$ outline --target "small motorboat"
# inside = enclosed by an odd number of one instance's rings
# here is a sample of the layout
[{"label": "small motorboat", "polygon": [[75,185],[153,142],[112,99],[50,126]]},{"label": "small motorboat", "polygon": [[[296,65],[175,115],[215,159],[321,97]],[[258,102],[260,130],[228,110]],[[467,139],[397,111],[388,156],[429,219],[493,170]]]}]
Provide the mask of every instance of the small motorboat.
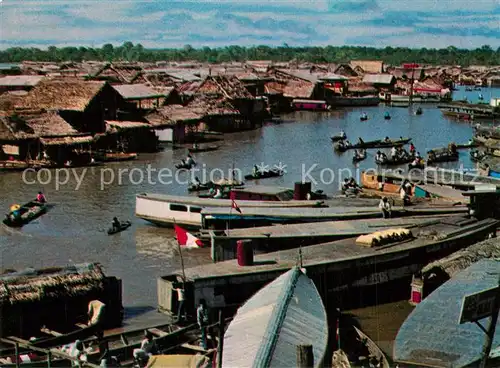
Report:
[{"label": "small motorboat", "polygon": [[123,231],[130,227],[131,226],[131,222],[130,221],[120,222],[120,227],[118,228],[109,228],[107,232],[109,236]]},{"label": "small motorboat", "polygon": [[481,91],[481,87],[477,86],[475,86],[474,89],[476,91]]},{"label": "small motorboat", "polygon": [[466,86],[465,91],[473,91],[472,87],[467,87]]},{"label": "small motorboat", "polygon": [[406,156],[408,157],[390,158],[389,158],[382,160],[375,159],[375,162],[377,165],[394,166],[405,164],[410,162],[414,160],[414,158],[410,156]]},{"label": "small motorboat", "polygon": [[275,177],[279,177],[284,175],[283,171],[276,169],[275,169],[263,172],[258,171],[254,174],[245,175],[245,180],[255,180],[269,178]]},{"label": "small motorboat", "polygon": [[368,119],[368,117],[366,113],[364,113],[360,116],[360,120],[363,121],[369,120]]},{"label": "small motorboat", "polygon": [[423,110],[419,107],[419,109],[418,107],[415,113],[415,115],[421,115],[423,114]]},{"label": "small motorboat", "polygon": [[198,147],[194,147],[188,148],[188,151],[191,153],[207,152],[212,151],[218,150],[220,147],[220,145],[212,145],[210,146]]},{"label": "small motorboat", "polygon": [[391,118],[391,116],[389,112],[386,112],[384,115],[384,119],[386,120],[390,120]]},{"label": "small motorboat", "polygon": [[21,206],[17,205],[11,206],[10,211],[6,216],[6,217],[3,221],[4,224],[10,227],[21,227],[39,217],[47,212],[48,205],[35,200],[27,203]]}]

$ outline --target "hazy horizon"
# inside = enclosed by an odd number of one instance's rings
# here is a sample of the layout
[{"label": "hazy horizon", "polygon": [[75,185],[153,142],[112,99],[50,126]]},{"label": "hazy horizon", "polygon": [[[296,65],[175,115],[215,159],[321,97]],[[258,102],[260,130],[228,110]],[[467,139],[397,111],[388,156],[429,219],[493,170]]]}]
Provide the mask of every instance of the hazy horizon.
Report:
[{"label": "hazy horizon", "polygon": [[445,48],[452,46],[462,49],[475,49],[487,44],[495,50],[500,46],[500,4],[495,0],[477,0],[473,2],[462,0],[397,0],[303,0],[299,1],[275,0],[119,0],[27,0],[23,1],[3,0],[0,4],[2,20],[0,48],[21,47],[36,47],[45,49],[49,46],[83,46],[100,47],[105,44],[121,45],[127,40],[150,49],[181,48],[186,44],[195,47],[255,46],[262,45],[273,47],[287,44],[292,47],[315,46],[346,46],[432,48]]}]

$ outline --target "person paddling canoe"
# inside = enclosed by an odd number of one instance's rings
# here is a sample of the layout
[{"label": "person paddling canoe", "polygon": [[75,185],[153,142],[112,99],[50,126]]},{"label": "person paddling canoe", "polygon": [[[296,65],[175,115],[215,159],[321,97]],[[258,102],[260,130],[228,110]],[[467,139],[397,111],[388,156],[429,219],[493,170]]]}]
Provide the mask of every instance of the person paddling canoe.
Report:
[{"label": "person paddling canoe", "polygon": [[121,228],[121,224],[119,220],[118,221],[117,217],[114,217],[112,222],[112,226],[113,230],[120,230]]}]

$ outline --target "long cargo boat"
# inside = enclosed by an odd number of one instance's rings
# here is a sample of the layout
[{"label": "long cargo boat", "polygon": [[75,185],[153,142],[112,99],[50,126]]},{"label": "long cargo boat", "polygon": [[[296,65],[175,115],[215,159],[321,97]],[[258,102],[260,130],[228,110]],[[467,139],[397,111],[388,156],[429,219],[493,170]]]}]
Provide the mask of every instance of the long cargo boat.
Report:
[{"label": "long cargo boat", "polygon": [[[203,208],[209,207],[232,208],[234,202],[229,199],[197,198],[193,197],[143,193],[136,196],[136,216],[159,226],[172,226],[175,224],[188,227],[198,228],[202,226],[202,218],[201,213]],[[312,207],[324,207],[323,201],[309,200],[267,201],[238,200],[237,205],[242,211],[246,208],[258,207],[277,208],[290,208],[299,207],[303,208]]]},{"label": "long cargo boat", "polygon": [[[209,308],[233,308],[240,305],[265,284],[300,263],[319,290],[325,303],[330,303],[343,310],[373,305],[395,297],[405,297],[413,275],[418,272],[431,261],[441,258],[495,234],[500,221],[489,218],[477,220],[465,216],[444,218],[437,224],[430,224],[412,231],[413,238],[405,240],[394,239],[394,243],[377,246],[361,245],[358,239],[352,238],[294,249],[259,255],[255,255],[251,263],[232,260],[185,269],[186,287],[190,292],[188,304],[194,307],[201,298],[205,299]],[[182,271],[158,278],[158,298],[160,310],[169,313],[177,313],[170,300],[175,293],[172,287],[177,283]]]},{"label": "long cargo boat", "polygon": [[381,140],[367,141],[362,143],[358,143],[347,145],[342,143],[338,143],[333,147],[338,151],[343,152],[349,149],[368,149],[385,148],[389,148],[397,146],[402,146],[410,142],[412,138],[402,138],[404,139],[387,140],[389,141]]}]

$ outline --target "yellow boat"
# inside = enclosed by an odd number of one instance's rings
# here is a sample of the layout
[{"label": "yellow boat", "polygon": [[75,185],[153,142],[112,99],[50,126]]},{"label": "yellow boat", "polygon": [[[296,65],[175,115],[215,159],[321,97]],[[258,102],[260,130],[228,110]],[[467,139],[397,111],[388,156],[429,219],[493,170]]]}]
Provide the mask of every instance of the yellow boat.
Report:
[{"label": "yellow boat", "polygon": [[210,363],[210,359],[205,356],[201,355],[157,355],[151,357],[148,362],[146,368],[177,368],[181,367],[186,368],[195,368],[208,367]]}]

